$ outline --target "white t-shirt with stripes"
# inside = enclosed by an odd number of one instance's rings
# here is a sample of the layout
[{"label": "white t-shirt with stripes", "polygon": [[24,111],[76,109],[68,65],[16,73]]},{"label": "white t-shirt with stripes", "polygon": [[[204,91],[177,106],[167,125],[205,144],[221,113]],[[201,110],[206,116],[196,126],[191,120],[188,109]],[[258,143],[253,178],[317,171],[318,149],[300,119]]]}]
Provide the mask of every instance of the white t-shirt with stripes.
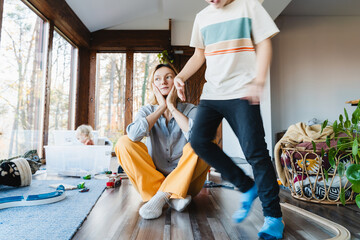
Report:
[{"label": "white t-shirt with stripes", "polygon": [[235,0],[222,8],[218,9],[210,5],[197,14],[194,23],[190,45],[192,47],[204,49],[207,66],[205,76],[206,82],[200,99],[224,100],[240,98],[245,96],[246,84],[250,83],[256,76],[256,55],[254,46],[264,40],[277,34],[279,30],[267,12],[257,0]]}]

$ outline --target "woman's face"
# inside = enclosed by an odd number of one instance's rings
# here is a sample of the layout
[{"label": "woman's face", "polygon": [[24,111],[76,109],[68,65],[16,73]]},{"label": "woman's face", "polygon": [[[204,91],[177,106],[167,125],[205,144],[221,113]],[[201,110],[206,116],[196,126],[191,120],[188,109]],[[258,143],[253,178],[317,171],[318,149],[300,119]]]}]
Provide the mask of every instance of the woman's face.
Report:
[{"label": "woman's face", "polygon": [[174,80],[175,74],[172,70],[166,67],[162,67],[155,71],[154,76],[154,83],[155,85],[160,91],[163,96],[167,96],[172,88],[174,84]]}]

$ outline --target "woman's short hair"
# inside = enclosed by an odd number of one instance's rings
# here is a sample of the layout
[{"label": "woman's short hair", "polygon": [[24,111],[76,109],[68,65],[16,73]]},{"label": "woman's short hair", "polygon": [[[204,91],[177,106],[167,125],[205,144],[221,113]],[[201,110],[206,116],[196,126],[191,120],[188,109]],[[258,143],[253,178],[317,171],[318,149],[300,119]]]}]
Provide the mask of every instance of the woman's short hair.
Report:
[{"label": "woman's short hair", "polygon": [[[170,64],[160,64],[156,65],[152,72],[150,76],[150,85],[151,93],[149,99],[150,99],[149,102],[151,105],[157,105],[159,104],[154,94],[153,89],[152,83],[154,83],[154,75],[157,70],[163,67],[165,67],[173,71],[175,76],[174,77],[178,74],[178,71]],[[177,98],[177,102],[179,100],[178,96]],[[175,93],[177,97],[177,92],[175,92]]]}]

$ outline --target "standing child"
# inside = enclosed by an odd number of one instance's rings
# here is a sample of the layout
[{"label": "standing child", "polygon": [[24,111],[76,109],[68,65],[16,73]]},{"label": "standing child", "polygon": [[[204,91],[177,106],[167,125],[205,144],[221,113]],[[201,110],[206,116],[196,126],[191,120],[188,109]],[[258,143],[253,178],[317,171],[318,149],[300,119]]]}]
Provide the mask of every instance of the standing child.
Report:
[{"label": "standing child", "polygon": [[[240,201],[240,208],[233,215],[233,221],[242,222],[248,214],[254,200],[259,196],[262,204],[265,222],[257,236],[266,239],[277,239],[282,238],[284,226],[278,197],[279,189],[276,181],[276,177],[267,148],[259,104],[271,60],[271,37],[278,33],[278,29],[268,14],[257,0],[206,0],[210,5],[198,13],[194,23],[190,46],[195,47],[195,52],[175,79],[175,85],[181,100],[185,100],[184,89],[184,82],[200,68],[205,61],[207,66],[205,76],[206,80],[201,97],[191,137],[191,145],[197,154],[221,173],[223,178],[237,186],[242,193]],[[247,160],[252,166],[255,182],[249,177],[213,142],[217,129],[223,118],[227,120],[237,137]]]}]

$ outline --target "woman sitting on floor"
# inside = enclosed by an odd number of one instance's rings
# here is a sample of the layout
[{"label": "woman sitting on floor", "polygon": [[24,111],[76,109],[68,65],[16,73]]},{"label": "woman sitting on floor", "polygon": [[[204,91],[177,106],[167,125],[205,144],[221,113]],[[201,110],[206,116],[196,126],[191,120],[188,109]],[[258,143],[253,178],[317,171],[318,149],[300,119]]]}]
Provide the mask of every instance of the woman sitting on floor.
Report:
[{"label": "woman sitting on floor", "polygon": [[[156,66],[151,78],[152,90],[154,95],[150,105],[143,106],[136,115],[135,121],[128,125],[127,129],[127,134],[119,139],[116,145],[115,150],[117,156],[120,164],[128,176],[133,185],[140,194],[143,201],[147,202],[140,208],[139,213],[144,219],[154,219],[160,217],[162,213],[163,206],[167,203],[174,209],[178,211],[184,210],[194,196],[198,194],[202,188],[206,178],[206,175],[210,167],[196,155],[189,143],[189,139],[196,112],[196,106],[192,104],[178,102],[179,98],[177,96],[173,81],[176,73],[172,66],[165,64],[160,64]],[[146,137],[146,145],[139,141]]]}]

